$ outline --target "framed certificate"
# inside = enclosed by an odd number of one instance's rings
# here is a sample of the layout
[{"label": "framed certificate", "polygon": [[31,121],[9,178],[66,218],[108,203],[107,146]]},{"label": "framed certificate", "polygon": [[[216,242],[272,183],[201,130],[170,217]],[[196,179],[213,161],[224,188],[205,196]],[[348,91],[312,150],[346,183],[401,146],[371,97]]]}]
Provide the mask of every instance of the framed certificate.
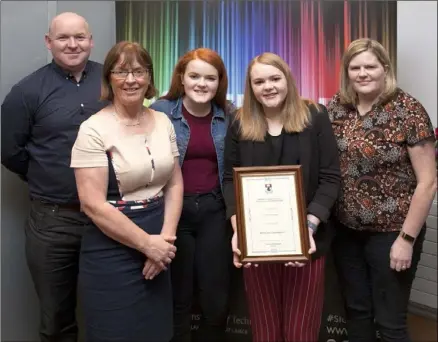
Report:
[{"label": "framed certificate", "polygon": [[309,260],[309,234],[307,225],[306,208],[302,178],[302,171],[301,166],[241,167],[234,168],[233,172],[236,202],[237,233],[241,255],[241,262],[247,263],[299,261],[304,262]]}]

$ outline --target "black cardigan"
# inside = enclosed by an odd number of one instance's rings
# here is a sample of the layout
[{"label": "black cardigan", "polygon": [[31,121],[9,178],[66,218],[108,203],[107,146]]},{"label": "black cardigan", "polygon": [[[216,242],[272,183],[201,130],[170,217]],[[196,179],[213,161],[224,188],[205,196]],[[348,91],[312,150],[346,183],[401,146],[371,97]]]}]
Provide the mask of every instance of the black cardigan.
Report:
[{"label": "black cardigan", "polygon": [[[336,140],[331,125],[326,108],[320,104],[320,110],[310,104],[311,124],[303,131],[298,133],[300,164],[302,168],[304,191],[307,204],[307,213],[317,217],[322,220],[314,237],[317,250],[312,256],[313,260],[323,255],[327,252],[334,235],[334,229],[331,218],[332,209],[337,199],[340,187],[340,167]],[[245,140],[241,140],[239,136],[239,121],[235,120],[229,127],[225,141],[223,189],[227,212],[227,219],[236,213],[236,209],[233,179],[233,167],[265,166],[269,150],[267,143]],[[283,151],[280,165],[291,165],[296,163],[287,152],[289,147],[295,140],[292,134],[288,134],[283,131],[284,136]]]}]

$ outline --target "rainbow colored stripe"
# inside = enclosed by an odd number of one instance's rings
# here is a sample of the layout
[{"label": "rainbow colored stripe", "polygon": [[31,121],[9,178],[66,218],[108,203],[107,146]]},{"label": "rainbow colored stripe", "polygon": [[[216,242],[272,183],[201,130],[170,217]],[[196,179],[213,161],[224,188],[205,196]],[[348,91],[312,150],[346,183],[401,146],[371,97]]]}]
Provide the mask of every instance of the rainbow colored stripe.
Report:
[{"label": "rainbow colored stripe", "polygon": [[267,51],[279,54],[290,66],[302,95],[324,103],[338,90],[340,61],[343,51],[352,40],[362,37],[369,37],[380,41],[388,50],[394,64],[396,55],[396,1],[252,1],[238,0],[216,1],[163,1],[116,1],[116,12],[117,40],[130,40],[139,42],[151,53],[154,63],[155,83],[161,94],[168,89],[173,68],[179,57],[189,50],[199,47],[207,47],[218,51],[225,63],[229,77],[229,98],[239,105],[243,93],[246,67],[251,59],[257,55]]}]

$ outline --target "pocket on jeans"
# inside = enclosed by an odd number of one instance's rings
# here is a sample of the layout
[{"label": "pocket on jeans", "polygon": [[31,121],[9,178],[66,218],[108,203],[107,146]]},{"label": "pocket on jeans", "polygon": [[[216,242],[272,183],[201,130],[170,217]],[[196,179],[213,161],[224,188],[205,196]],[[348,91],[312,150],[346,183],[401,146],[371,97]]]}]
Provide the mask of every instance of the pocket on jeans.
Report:
[{"label": "pocket on jeans", "polygon": [[216,201],[217,201],[221,204],[225,205],[225,203],[224,198],[222,194],[216,196]]},{"label": "pocket on jeans", "polygon": [[26,224],[26,228],[32,230],[30,231],[39,232],[42,230],[43,223],[46,217],[46,215],[43,211],[36,209],[35,209],[34,205],[31,204],[30,212],[29,213]]},{"label": "pocket on jeans", "polygon": [[31,204],[30,212],[29,217],[35,220],[39,220],[44,218],[46,215],[46,213],[35,205],[33,204]]},{"label": "pocket on jeans", "polygon": [[225,208],[225,201],[223,196],[222,193],[220,193],[215,195],[215,200],[217,204],[218,204],[220,209]]},{"label": "pocket on jeans", "polygon": [[57,218],[58,214],[50,205],[46,205],[42,203],[35,202],[31,202],[30,212],[28,218],[28,222],[31,228],[35,230],[41,231],[42,230],[46,231],[49,225],[54,225],[56,226],[59,225],[53,222]]}]

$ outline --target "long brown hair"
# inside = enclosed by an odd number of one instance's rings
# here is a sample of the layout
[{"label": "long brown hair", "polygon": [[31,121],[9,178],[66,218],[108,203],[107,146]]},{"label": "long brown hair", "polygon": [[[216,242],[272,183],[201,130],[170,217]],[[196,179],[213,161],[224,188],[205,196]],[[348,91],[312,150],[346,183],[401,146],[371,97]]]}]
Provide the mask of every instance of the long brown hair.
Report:
[{"label": "long brown hair", "polygon": [[222,58],[213,50],[206,48],[197,48],[186,53],[179,59],[174,69],[172,76],[170,88],[167,94],[161,97],[160,99],[175,100],[184,95],[184,88],[182,84],[182,78],[190,61],[197,59],[201,60],[215,67],[218,73],[219,81],[218,88],[213,100],[224,112],[226,108],[226,96],[228,85],[228,79],[226,69]]},{"label": "long brown hair", "polygon": [[264,53],[251,60],[247,69],[246,76],[243,104],[237,113],[236,118],[240,120],[240,135],[244,140],[263,141],[268,129],[262,106],[255,96],[251,84],[251,72],[254,65],[258,63],[270,65],[278,69],[285,75],[287,84],[287,94],[280,114],[282,119],[284,130],[289,133],[302,131],[310,124],[310,111],[307,104],[314,103],[300,97],[296,83],[287,64],[282,58],[275,54],[271,53]]}]

